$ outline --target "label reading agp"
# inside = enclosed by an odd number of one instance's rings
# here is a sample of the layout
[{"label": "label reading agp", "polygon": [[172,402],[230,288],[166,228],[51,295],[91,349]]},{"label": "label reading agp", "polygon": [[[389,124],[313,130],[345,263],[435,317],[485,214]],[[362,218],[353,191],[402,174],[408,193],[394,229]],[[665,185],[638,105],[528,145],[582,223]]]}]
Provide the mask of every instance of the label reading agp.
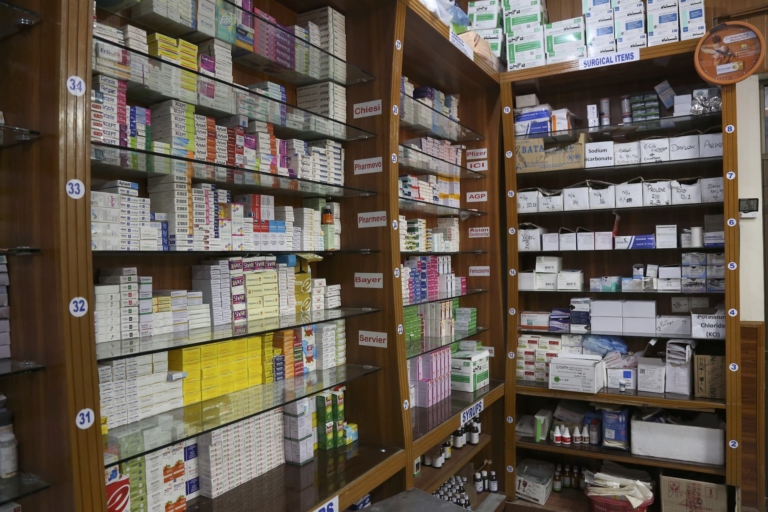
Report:
[{"label": "label reading agp", "polygon": [[488,152],[487,148],[482,148],[478,149],[470,149],[466,150],[466,159],[469,160],[487,159]]},{"label": "label reading agp", "polygon": [[475,192],[467,192],[467,202],[487,202],[488,198],[487,191],[479,191]]},{"label": "label reading agp", "polygon": [[475,276],[480,277],[490,277],[490,266],[469,266],[469,277]]},{"label": "label reading agp", "polygon": [[356,288],[383,288],[383,273],[355,273],[354,283]]},{"label": "label reading agp", "polygon": [[383,163],[381,157],[375,157],[371,158],[355,160],[353,164],[354,174],[358,175],[376,173],[383,172]]},{"label": "label reading agp", "polygon": [[365,228],[380,227],[387,226],[387,218],[386,211],[379,211],[377,212],[372,212],[358,213],[358,228]]},{"label": "label reading agp", "polygon": [[366,331],[360,330],[358,338],[359,345],[364,346],[368,346],[380,348],[387,348],[387,333],[383,332],[378,332]]},{"label": "label reading agp", "polygon": [[469,238],[486,238],[490,237],[490,227],[478,227],[476,228],[469,228]]},{"label": "label reading agp", "polygon": [[484,400],[482,399],[464,410],[461,415],[461,424],[462,426],[470,420],[481,413],[484,409]]}]

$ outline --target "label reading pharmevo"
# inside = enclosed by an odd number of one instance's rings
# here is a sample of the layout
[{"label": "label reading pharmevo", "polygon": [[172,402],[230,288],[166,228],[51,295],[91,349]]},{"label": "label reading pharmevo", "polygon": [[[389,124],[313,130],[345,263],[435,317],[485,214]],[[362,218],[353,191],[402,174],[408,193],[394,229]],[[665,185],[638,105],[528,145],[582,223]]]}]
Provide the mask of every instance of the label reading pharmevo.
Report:
[{"label": "label reading pharmevo", "polygon": [[583,58],[579,59],[579,69],[582,70],[615,65],[638,61],[640,56],[639,53],[639,49],[635,48],[635,49],[592,57]]},{"label": "label reading pharmevo", "polygon": [[469,228],[469,233],[468,238],[486,238],[490,237],[490,227],[478,227],[476,228]]},{"label": "label reading pharmevo", "polygon": [[383,288],[383,273],[355,273],[354,284],[356,288]]},{"label": "label reading pharmevo", "polygon": [[464,410],[461,415],[461,424],[462,426],[470,420],[479,414],[484,410],[484,400],[482,399]]},{"label": "label reading pharmevo", "polygon": [[314,512],[341,512],[339,509],[339,500],[338,495],[329,501],[324,504],[313,511]]},{"label": "label reading pharmevo", "polygon": [[353,115],[354,119],[374,116],[381,115],[382,111],[382,103],[380,99],[373,101],[355,104],[353,107]]},{"label": "label reading pharmevo", "polygon": [[378,173],[383,171],[383,162],[381,157],[376,157],[372,158],[355,160],[353,164],[354,174],[358,175],[374,173]]},{"label": "label reading pharmevo", "polygon": [[469,276],[471,277],[475,276],[482,277],[490,277],[490,266],[469,266]]},{"label": "label reading pharmevo", "polygon": [[479,191],[475,192],[467,192],[467,202],[487,202],[488,198],[487,191]]},{"label": "label reading pharmevo", "polygon": [[387,333],[383,332],[378,332],[366,331],[360,330],[358,338],[359,345],[364,346],[369,346],[379,348],[387,348]]},{"label": "label reading pharmevo", "polygon": [[466,150],[466,160],[472,160],[487,159],[488,153],[487,148],[481,148],[479,149],[470,149]]},{"label": "label reading pharmevo", "polygon": [[386,211],[380,211],[376,212],[370,212],[358,213],[358,228],[367,228],[387,226],[387,218]]}]

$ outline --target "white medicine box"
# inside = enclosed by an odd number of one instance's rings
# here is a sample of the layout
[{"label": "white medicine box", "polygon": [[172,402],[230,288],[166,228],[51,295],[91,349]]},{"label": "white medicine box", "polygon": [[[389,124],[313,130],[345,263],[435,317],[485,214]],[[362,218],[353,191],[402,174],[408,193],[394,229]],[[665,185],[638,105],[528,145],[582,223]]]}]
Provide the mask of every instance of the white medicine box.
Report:
[{"label": "white medicine box", "polygon": [[649,180],[643,182],[643,206],[666,206],[671,204],[671,198],[670,181],[660,180]]},{"label": "white medicine box", "polygon": [[699,135],[698,134],[670,138],[670,160],[672,161],[694,159],[699,158]]},{"label": "white medicine box", "polygon": [[643,203],[643,183],[641,178],[637,178],[624,183],[615,185],[615,202],[616,208],[623,208],[640,207]]},{"label": "white medicine box", "polygon": [[559,233],[548,233],[542,235],[542,249],[544,252],[551,251],[560,251],[559,242]]},{"label": "white medicine box", "polygon": [[595,240],[594,233],[583,229],[579,228],[576,233],[576,249],[579,251],[595,251]]},{"label": "white medicine box", "polygon": [[640,142],[631,142],[627,143],[614,143],[614,160],[616,166],[623,165],[628,165],[639,164],[641,160]]},{"label": "white medicine box", "polygon": [[562,257],[546,256],[537,256],[536,259],[535,271],[538,273],[559,273],[562,269]]},{"label": "white medicine box", "polygon": [[556,212],[563,211],[563,190],[554,190],[540,189],[538,196],[538,212]]},{"label": "white medicine box", "polygon": [[615,185],[606,182],[596,181],[589,181],[589,209],[593,210],[602,209],[610,209],[615,208]]},{"label": "white medicine box", "polygon": [[610,167],[614,166],[614,143],[610,141],[608,142],[603,142],[587,143],[585,146],[585,168]]},{"label": "white medicine box", "polygon": [[691,178],[689,179],[674,180],[670,182],[672,197],[672,205],[691,204],[697,204],[702,202],[701,197],[700,178]]},{"label": "white medicine box", "polygon": [[535,275],[534,271],[522,271],[518,273],[518,289],[530,291],[535,289]]},{"label": "white medicine box", "polygon": [[564,228],[559,229],[559,251],[577,251],[577,242],[576,233],[570,229]]},{"label": "white medicine box", "polygon": [[720,203],[724,202],[723,177],[717,177],[715,178],[705,178],[700,180],[701,198],[701,202],[706,203]]},{"label": "white medicine box", "polygon": [[722,133],[715,134],[699,134],[699,154],[700,158],[717,157],[723,156],[723,144]]},{"label": "white medicine box", "polygon": [[669,138],[660,138],[658,139],[647,139],[640,142],[641,163],[648,163],[669,161],[670,157],[669,150]]},{"label": "white medicine box", "polygon": [[538,202],[539,190],[535,188],[531,188],[527,189],[518,190],[517,197],[518,213],[533,213],[538,212]]},{"label": "white medicine box", "polygon": [[589,358],[578,359],[559,356],[551,359],[549,369],[549,389],[554,389],[595,394],[605,386],[605,364],[600,356]]},{"label": "white medicine box", "polygon": [[589,188],[587,182],[582,182],[563,189],[564,197],[564,211],[570,211],[589,210]]},{"label": "white medicine box", "polygon": [[547,233],[547,229],[541,227],[530,223],[524,223],[519,226],[518,237],[518,251],[523,252],[541,252],[541,238],[542,234]]},{"label": "white medicine box", "polygon": [[638,360],[638,372],[637,387],[638,391],[658,393],[664,393],[665,389],[665,377],[666,373],[665,362],[660,358],[640,357]]}]

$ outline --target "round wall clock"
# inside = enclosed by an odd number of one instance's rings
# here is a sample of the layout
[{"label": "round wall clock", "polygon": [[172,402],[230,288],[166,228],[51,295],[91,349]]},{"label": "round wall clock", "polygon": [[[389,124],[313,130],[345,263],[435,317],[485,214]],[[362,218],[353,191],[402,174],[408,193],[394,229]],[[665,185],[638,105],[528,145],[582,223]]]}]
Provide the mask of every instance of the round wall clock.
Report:
[{"label": "round wall clock", "polygon": [[765,53],[765,44],[763,36],[757,28],[750,24],[745,22],[732,21],[723,23],[712,28],[700,39],[695,52],[695,66],[699,75],[708,82],[720,85],[734,84],[747,78],[762,64]]}]

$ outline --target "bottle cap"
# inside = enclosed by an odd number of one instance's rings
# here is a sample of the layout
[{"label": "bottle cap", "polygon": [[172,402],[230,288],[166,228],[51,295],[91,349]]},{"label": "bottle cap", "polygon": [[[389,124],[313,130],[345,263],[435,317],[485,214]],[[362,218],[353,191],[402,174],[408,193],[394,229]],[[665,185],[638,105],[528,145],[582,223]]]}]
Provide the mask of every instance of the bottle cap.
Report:
[{"label": "bottle cap", "polygon": [[0,432],[0,442],[7,442],[15,440],[15,436],[14,436],[13,432],[7,431],[2,431],[4,432]]}]

